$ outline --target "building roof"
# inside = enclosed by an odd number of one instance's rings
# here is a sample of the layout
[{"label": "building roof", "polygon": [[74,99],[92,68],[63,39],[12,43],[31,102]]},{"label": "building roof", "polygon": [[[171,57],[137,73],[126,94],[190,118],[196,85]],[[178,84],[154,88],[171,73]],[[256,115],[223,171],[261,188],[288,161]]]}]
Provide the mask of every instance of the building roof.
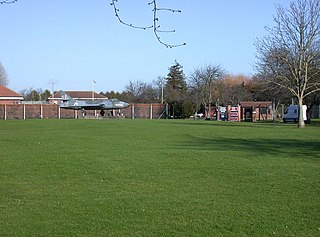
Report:
[{"label": "building roof", "polygon": [[272,106],[272,101],[241,101],[240,104],[243,107],[268,107]]},{"label": "building roof", "polygon": [[24,99],[23,96],[8,88],[2,85],[0,85],[0,100],[5,101],[20,101]]},{"label": "building roof", "polygon": [[[70,96],[74,99],[92,99],[92,91],[65,91],[66,94]],[[106,99],[108,98],[104,96],[95,92],[94,94],[94,98],[97,99]],[[54,98],[60,98],[62,97],[60,93],[61,92],[57,92],[55,93],[54,94]],[[52,97],[49,97],[49,99],[52,99]]]}]

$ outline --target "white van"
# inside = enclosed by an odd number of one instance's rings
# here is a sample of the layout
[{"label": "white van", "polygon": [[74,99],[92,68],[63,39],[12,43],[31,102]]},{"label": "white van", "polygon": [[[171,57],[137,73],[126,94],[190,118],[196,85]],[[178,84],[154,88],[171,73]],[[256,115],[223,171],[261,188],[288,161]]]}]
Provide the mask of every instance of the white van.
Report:
[{"label": "white van", "polygon": [[[283,119],[283,121],[284,123],[289,122],[298,122],[299,118],[299,112],[298,114],[299,106],[297,105],[290,105],[286,114],[284,114]],[[303,105],[303,118],[305,122],[307,120],[307,116],[306,112],[307,110],[307,106],[305,105]]]}]

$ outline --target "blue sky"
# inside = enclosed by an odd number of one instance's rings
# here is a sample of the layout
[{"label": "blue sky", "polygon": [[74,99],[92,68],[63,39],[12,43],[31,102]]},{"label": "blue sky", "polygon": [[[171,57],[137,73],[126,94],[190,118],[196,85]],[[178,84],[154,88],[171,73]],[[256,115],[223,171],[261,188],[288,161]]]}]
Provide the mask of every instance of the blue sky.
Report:
[{"label": "blue sky", "polygon": [[[19,0],[16,4],[0,5],[0,61],[4,66],[9,77],[9,88],[18,91],[31,88],[51,89],[54,81],[54,90],[92,90],[92,80],[96,81],[95,88],[96,92],[117,91],[123,91],[128,82],[138,80],[146,82],[150,82],[161,76],[166,76],[169,68],[176,60],[184,67],[184,71],[187,77],[195,68],[212,64],[219,64],[229,73],[250,75],[254,73],[253,65],[255,61],[256,50],[254,46],[255,39],[266,34],[264,27],[273,25],[273,16],[276,12],[275,4],[287,6],[290,0],[200,0],[196,1],[176,0],[158,0],[158,7],[164,7],[178,9],[183,13],[159,12],[159,23],[164,31],[175,29],[176,33],[162,33],[161,37],[163,41],[173,44],[187,43],[187,46],[169,49],[158,43],[153,34],[152,30],[138,30],[127,27],[119,23],[115,17],[114,12],[109,0],[94,0],[90,1],[76,0],[35,1]],[[120,16],[128,22],[138,25],[152,25],[152,11],[146,0],[119,0]]]}]

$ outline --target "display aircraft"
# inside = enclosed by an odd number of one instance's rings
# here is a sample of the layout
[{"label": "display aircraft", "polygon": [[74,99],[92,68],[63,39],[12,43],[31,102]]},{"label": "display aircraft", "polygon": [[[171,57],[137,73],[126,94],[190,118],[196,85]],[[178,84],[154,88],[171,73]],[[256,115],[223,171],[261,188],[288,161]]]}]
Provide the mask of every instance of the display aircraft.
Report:
[{"label": "display aircraft", "polygon": [[61,108],[65,109],[82,110],[101,110],[100,113],[103,116],[105,114],[104,110],[122,109],[128,107],[129,105],[128,103],[121,101],[120,100],[115,98],[111,99],[102,99],[104,100],[99,99],[93,100],[76,100],[71,97],[71,96],[67,95],[64,91],[60,91],[62,103],[58,106]]}]

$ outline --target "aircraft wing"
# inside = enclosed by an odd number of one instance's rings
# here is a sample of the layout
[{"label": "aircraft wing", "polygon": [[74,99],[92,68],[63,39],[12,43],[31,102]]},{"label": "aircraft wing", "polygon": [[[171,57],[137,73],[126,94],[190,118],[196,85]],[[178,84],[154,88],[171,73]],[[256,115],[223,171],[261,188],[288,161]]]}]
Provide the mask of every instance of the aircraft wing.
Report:
[{"label": "aircraft wing", "polygon": [[109,99],[111,100],[95,101],[77,101],[79,100],[68,101],[64,103],[61,104],[60,107],[65,109],[82,110],[105,110],[118,109],[122,109],[128,107],[129,105],[128,103],[121,101],[117,99]]}]

